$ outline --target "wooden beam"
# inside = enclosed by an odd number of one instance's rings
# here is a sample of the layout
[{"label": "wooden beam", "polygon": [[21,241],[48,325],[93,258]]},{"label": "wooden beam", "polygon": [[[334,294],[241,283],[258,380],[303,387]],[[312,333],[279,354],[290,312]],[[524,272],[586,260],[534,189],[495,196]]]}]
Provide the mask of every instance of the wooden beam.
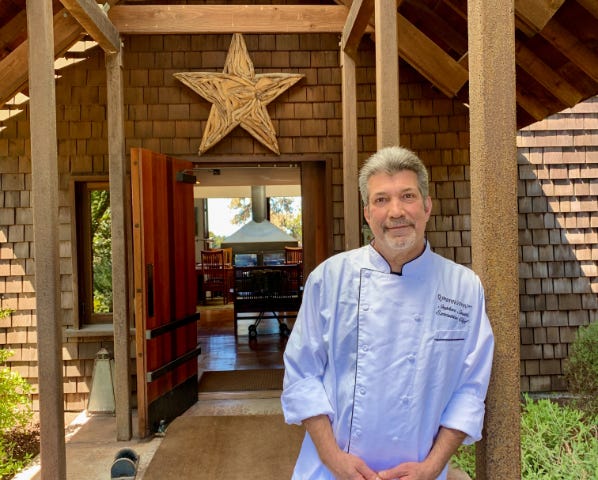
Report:
[{"label": "wooden beam", "polygon": [[397,14],[398,45],[399,55],[436,87],[452,99],[469,79],[469,72],[400,14]]},{"label": "wooden beam", "polygon": [[118,5],[111,8],[107,14],[121,34],[137,35],[142,34],[208,34],[231,33],[338,33],[342,32],[347,18],[348,8],[341,5],[167,5]]},{"label": "wooden beam", "polygon": [[344,223],[344,247],[346,251],[360,246],[360,210],[360,206],[358,190],[358,138],[357,119],[356,68],[354,59],[346,52],[341,51],[342,105],[343,147],[343,201]]},{"label": "wooden beam", "polygon": [[594,16],[594,17],[598,19],[598,2],[595,1],[597,0],[577,0],[578,5],[579,4]]},{"label": "wooden beam", "polygon": [[95,0],[59,0],[69,12],[81,25],[87,32],[100,46],[106,53],[115,53],[120,51],[120,42],[119,33],[115,26],[111,23],[107,16]]},{"label": "wooden beam", "polygon": [[563,4],[565,0],[515,0],[516,19],[517,25],[526,35],[531,36],[535,35],[543,29]]},{"label": "wooden beam", "polygon": [[518,105],[537,121],[541,120],[545,118],[551,114],[548,108],[540,101],[535,97],[531,95],[517,87],[516,92],[516,100]]},{"label": "wooden beam", "polygon": [[539,58],[529,49],[522,43],[516,41],[516,57],[517,65],[533,77],[536,81],[547,89],[550,93],[567,106],[571,107],[577,104],[583,99],[583,95],[565,79]]},{"label": "wooden beam", "polygon": [[[0,62],[0,106],[2,105],[20,91],[27,85],[29,69],[28,64],[28,56],[29,42],[26,40]],[[58,57],[80,39],[84,35],[84,31],[76,20],[64,9],[54,16],[53,20],[54,32],[54,58]]]},{"label": "wooden beam", "polygon": [[589,48],[584,44],[573,34],[555,20],[547,24],[545,28],[539,33],[542,37],[558,49],[562,55],[566,57],[591,78],[594,82],[598,82],[598,56]]},{"label": "wooden beam", "polygon": [[24,71],[30,73],[29,85],[30,95],[31,193],[34,243],[33,250],[35,261],[36,323],[39,378],[39,396],[42,479],[66,480],[66,455],[64,429],[64,405],[62,347],[62,322],[60,292],[59,222],[58,217],[59,197],[55,83],[53,47],[54,39],[51,2],[27,2],[27,25],[29,34],[28,49],[29,68]]},{"label": "wooden beam", "polygon": [[127,175],[127,158],[125,153],[123,64],[122,60],[123,54],[122,50],[106,55],[107,89],[107,110],[110,200],[111,216],[112,259],[113,313],[115,374],[115,404],[117,440],[126,441],[132,437],[130,363],[130,333],[129,322],[130,314],[127,239],[127,215],[129,203],[127,193],[128,186]]},{"label": "wooden beam", "polygon": [[341,50],[351,55],[355,54],[361,39],[369,24],[370,19],[374,11],[374,0],[355,0],[352,4],[342,33],[341,42]]},{"label": "wooden beam", "polygon": [[398,47],[399,41],[397,31],[398,27],[396,19],[397,11],[395,2],[387,0],[375,0],[375,35],[376,47],[375,51],[376,63],[376,123],[377,145],[378,149],[389,146],[400,145],[399,112],[399,82],[398,59]]}]

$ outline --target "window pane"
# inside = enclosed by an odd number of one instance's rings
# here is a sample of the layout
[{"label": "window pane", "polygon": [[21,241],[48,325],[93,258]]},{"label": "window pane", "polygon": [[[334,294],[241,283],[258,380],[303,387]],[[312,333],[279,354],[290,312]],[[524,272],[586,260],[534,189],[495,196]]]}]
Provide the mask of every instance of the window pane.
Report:
[{"label": "window pane", "polygon": [[111,218],[109,190],[90,190],[92,265],[93,295],[93,313],[111,313],[113,308],[112,299],[111,228]]}]

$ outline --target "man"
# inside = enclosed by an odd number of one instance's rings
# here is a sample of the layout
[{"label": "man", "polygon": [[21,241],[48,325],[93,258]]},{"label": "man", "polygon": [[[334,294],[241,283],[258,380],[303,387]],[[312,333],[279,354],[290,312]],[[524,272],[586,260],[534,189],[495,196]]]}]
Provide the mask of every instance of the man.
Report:
[{"label": "man", "polygon": [[284,354],[285,374],[282,404],[287,423],[303,424],[307,431],[292,478],[301,480],[324,479],[445,479],[449,459],[461,443],[471,443],[480,440],[494,345],[491,328],[486,314],[483,288],[477,276],[470,270],[433,253],[425,238],[425,227],[432,210],[426,167],[413,152],[399,147],[390,147],[373,154],[360,171],[359,185],[364,205],[364,215],[375,237],[370,245],[333,256],[318,266],[307,279],[301,308]]}]

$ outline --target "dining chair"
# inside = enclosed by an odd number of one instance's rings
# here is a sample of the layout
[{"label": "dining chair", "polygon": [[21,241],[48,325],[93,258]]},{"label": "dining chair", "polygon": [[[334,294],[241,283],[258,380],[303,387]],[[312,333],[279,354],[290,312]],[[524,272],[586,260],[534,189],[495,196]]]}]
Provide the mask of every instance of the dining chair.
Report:
[{"label": "dining chair", "polygon": [[293,264],[302,263],[303,257],[303,247],[295,247],[285,246],[285,264]]},{"label": "dining chair", "polygon": [[209,290],[213,299],[216,293],[220,293],[224,304],[228,303],[230,285],[229,284],[230,268],[226,268],[224,257],[224,251],[221,249],[201,250],[202,286],[202,296],[203,304],[206,305],[206,294]]}]

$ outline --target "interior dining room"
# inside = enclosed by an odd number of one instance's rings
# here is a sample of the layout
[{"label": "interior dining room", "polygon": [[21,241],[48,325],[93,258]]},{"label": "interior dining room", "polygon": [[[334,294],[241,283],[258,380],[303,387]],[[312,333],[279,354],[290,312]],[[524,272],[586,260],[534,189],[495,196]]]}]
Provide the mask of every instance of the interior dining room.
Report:
[{"label": "interior dining room", "polygon": [[[200,373],[244,370],[283,369],[282,356],[300,301],[301,266],[302,262],[300,169],[296,164],[276,166],[245,166],[217,167],[203,166],[192,169],[197,182],[194,187],[196,272],[197,276],[198,342],[203,350],[198,359]],[[291,209],[285,214],[299,217],[299,227],[292,232],[279,227],[272,215],[272,205],[283,197]],[[285,295],[281,301],[282,292],[267,284],[268,278],[274,278],[277,286],[282,285],[281,278],[292,288],[292,295]],[[270,287],[266,295],[251,295],[257,281],[263,283]],[[239,199],[236,209],[231,206],[232,199]],[[276,308],[292,308],[292,311],[277,311]]]}]

